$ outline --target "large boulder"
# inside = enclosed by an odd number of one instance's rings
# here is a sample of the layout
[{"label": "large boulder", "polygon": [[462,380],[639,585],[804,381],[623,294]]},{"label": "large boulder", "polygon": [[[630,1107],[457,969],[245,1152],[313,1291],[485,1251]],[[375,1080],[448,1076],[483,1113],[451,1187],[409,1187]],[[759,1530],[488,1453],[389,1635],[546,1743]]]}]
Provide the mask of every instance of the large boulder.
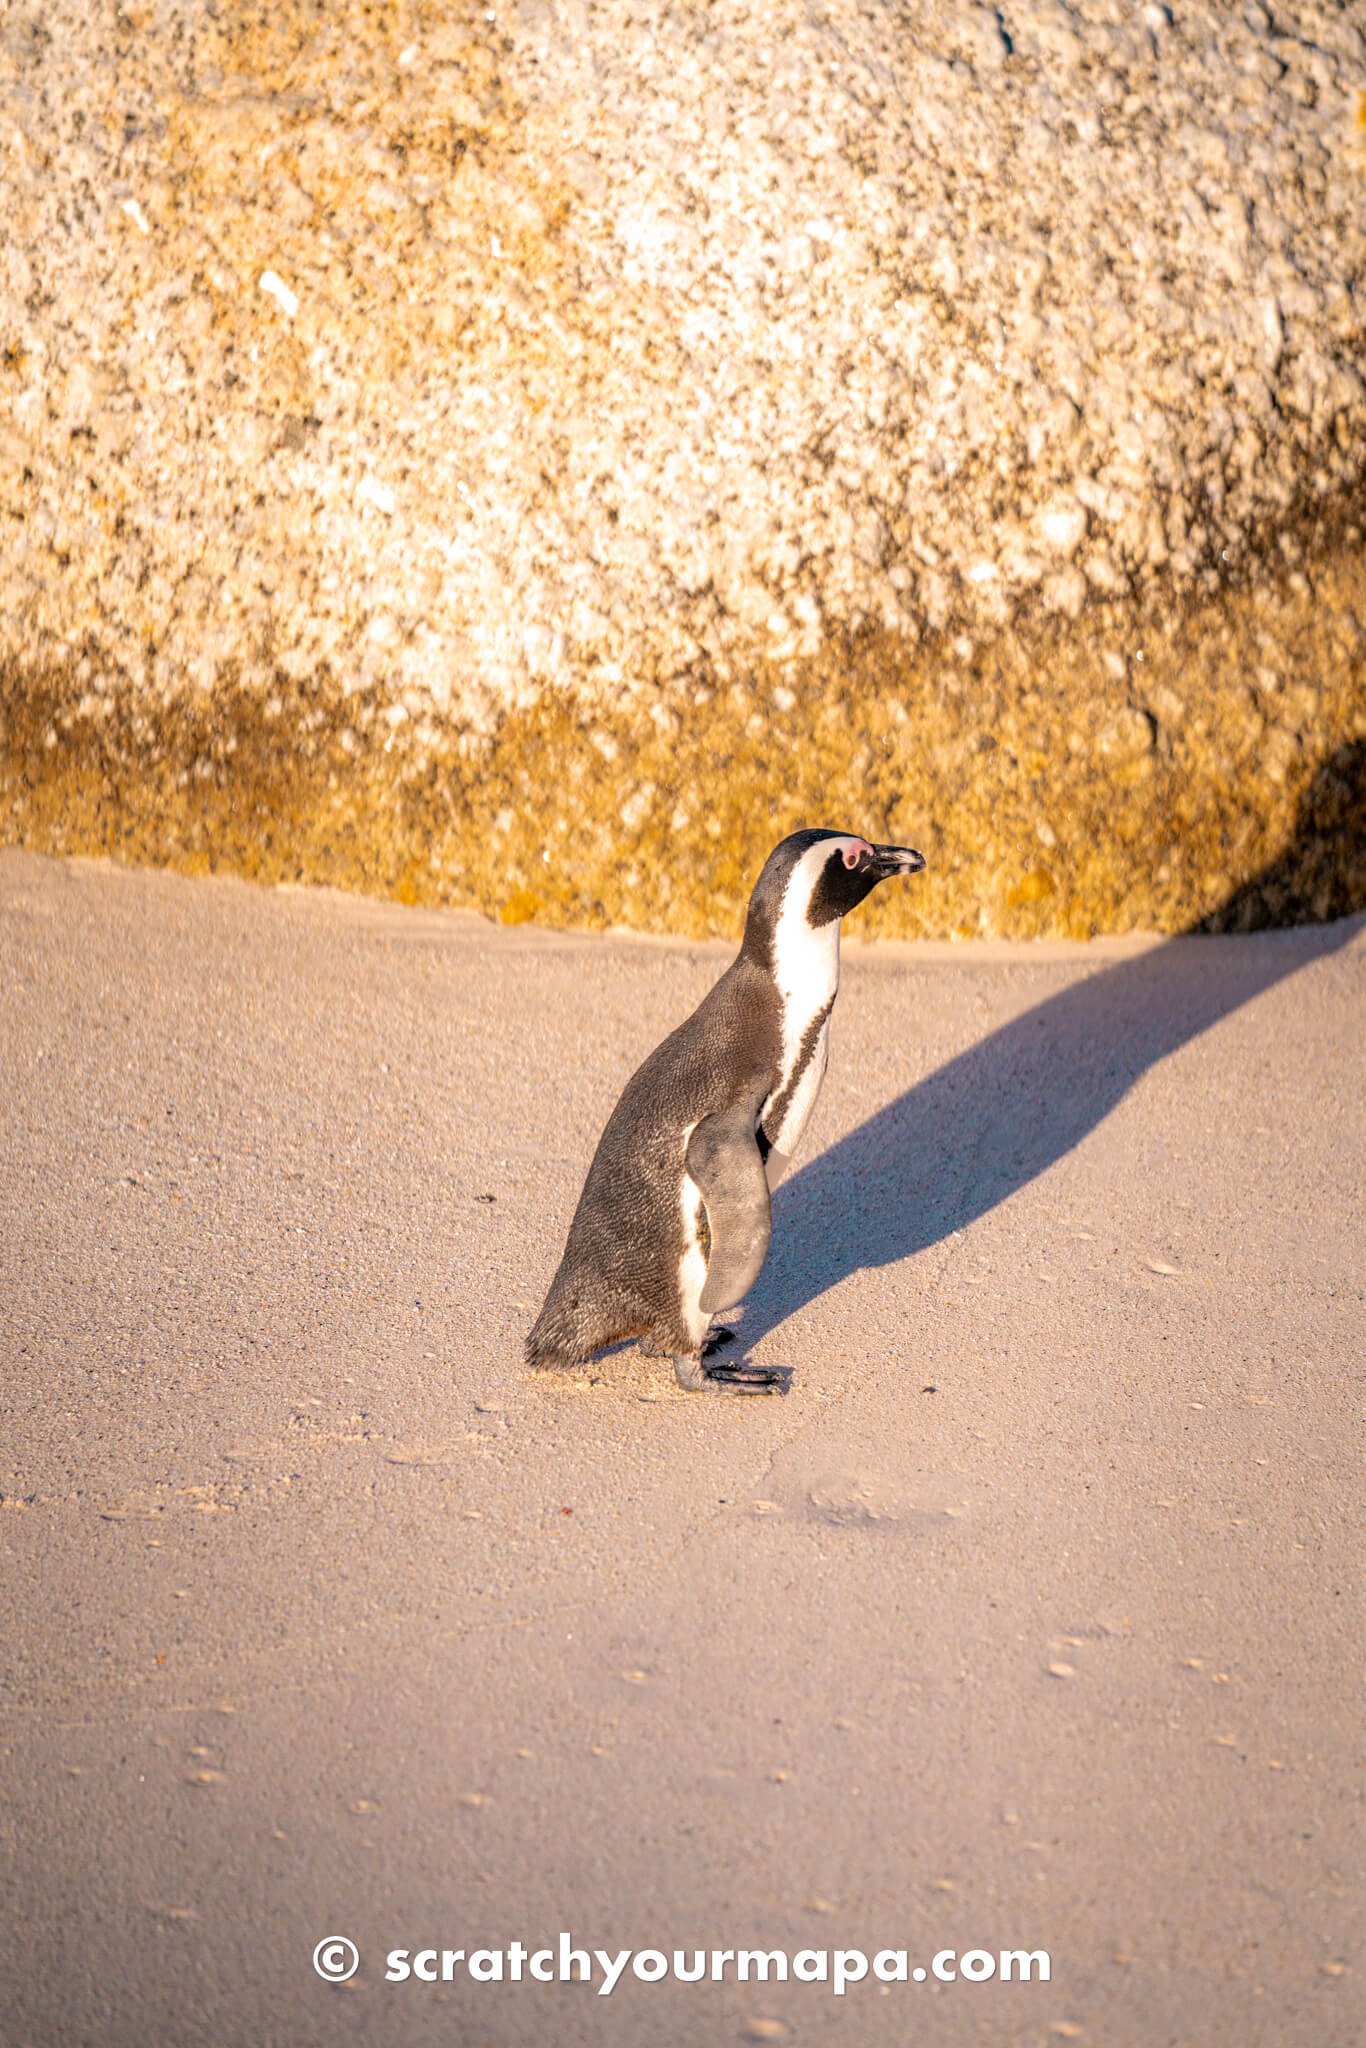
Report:
[{"label": "large boulder", "polygon": [[[915,0],[675,7],[503,0],[492,6],[34,0],[0,28],[0,473],[4,830],[31,843],[325,879],[560,919],[727,929],[762,853],[792,823],[828,821],[920,842],[932,875],[876,907],[886,931],[1087,931],[1208,919],[1277,860],[1317,770],[1365,731],[1360,493],[1366,462],[1366,39],[1349,5]],[[1265,916],[1327,915],[1352,897],[1331,860],[1311,893],[1283,887]]]}]

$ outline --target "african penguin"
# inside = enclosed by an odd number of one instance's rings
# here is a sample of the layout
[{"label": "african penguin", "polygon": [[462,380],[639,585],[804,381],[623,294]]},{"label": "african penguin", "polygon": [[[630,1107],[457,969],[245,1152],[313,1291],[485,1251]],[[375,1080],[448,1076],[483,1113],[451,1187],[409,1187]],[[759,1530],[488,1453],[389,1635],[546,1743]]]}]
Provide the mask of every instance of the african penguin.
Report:
[{"label": "african penguin", "polygon": [[539,1367],[576,1364],[615,1342],[636,1337],[654,1354],[672,1356],[678,1383],[692,1391],[764,1392],[782,1387],[786,1374],[744,1363],[718,1364],[711,1354],[731,1333],[708,1340],[711,1315],[739,1304],[761,1269],[770,1238],[770,1195],[809,1121],[825,1072],[829,1021],[838,987],[840,922],[881,880],[924,868],[921,853],[826,829],[804,829],[785,838],[769,856],[751,896],[740,954],[692,1015],[654,1051],[629,1081],[603,1132],[572,1221],[562,1260],[525,1347],[529,1364]]}]

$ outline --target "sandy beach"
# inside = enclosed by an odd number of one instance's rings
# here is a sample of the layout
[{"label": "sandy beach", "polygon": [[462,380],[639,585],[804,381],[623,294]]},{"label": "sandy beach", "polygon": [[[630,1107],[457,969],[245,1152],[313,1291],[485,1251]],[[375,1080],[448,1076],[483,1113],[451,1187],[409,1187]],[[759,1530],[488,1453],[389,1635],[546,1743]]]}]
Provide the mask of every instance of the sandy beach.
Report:
[{"label": "sandy beach", "polygon": [[[1346,2048],[1362,2039],[1359,1507],[1366,920],[1251,936],[1047,945],[847,945],[828,1081],[802,1161],[776,1204],[773,1252],[739,1326],[755,1357],[794,1369],[786,1399],[710,1400],[677,1392],[665,1364],[624,1349],[571,1376],[528,1376],[520,1360],[599,1129],[629,1072],[720,973],[727,947],[498,928],[474,916],[48,859],[0,851],[0,1575],[6,1592],[0,1724],[3,2035],[23,2048],[135,2044],[552,2043],[1106,2044],[1106,2048]],[[554,1945],[564,1930],[584,1949],[904,1950],[917,1968],[946,1952],[1047,1950],[1049,1982],[674,1982],[388,1982],[389,1952]],[[326,1936],[354,1941],[361,1966],[344,1986],[321,1982],[311,1957]]]}]

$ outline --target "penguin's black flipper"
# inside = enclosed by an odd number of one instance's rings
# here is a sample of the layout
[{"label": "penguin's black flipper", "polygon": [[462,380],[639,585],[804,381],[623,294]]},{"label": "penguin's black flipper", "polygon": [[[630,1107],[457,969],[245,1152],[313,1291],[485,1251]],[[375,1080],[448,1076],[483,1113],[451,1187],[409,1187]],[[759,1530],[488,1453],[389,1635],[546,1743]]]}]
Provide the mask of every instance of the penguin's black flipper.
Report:
[{"label": "penguin's black flipper", "polygon": [[771,1207],[767,1177],[756,1139],[753,1105],[746,1102],[703,1119],[693,1131],[686,1150],[687,1169],[703,1195],[711,1240],[707,1276],[699,1302],[706,1313],[728,1309],[742,1299],[758,1275],[767,1252],[771,1231]]}]

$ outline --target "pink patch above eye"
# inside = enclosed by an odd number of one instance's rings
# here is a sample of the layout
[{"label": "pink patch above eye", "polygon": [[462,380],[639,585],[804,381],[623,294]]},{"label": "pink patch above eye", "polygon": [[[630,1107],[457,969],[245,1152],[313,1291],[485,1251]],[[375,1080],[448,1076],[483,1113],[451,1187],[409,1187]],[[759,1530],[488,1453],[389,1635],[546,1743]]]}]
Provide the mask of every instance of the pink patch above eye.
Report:
[{"label": "pink patch above eye", "polygon": [[872,849],[868,843],[860,841],[846,846],[843,851],[843,861],[846,868],[852,870],[857,866],[862,855],[867,854],[871,855]]}]

